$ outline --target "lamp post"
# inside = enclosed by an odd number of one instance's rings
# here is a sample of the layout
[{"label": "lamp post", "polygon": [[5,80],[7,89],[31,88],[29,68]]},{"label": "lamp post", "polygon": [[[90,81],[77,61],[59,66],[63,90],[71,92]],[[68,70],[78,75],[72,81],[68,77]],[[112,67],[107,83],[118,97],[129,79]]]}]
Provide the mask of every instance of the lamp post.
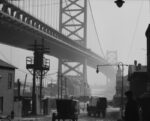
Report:
[{"label": "lamp post", "polygon": [[119,69],[120,65],[122,67],[121,72],[121,116],[123,116],[124,102],[123,96],[124,94],[124,85],[123,87],[124,83],[123,84],[124,80],[124,66],[128,66],[129,65],[122,63],[124,62],[120,62],[117,64],[111,64],[97,65],[97,67],[96,72],[99,73],[99,67],[104,66],[118,66]]},{"label": "lamp post", "polygon": [[123,87],[124,83],[124,67],[125,65],[121,62],[118,63],[118,67],[121,66],[122,67],[121,71],[122,69],[121,73],[122,71],[121,75],[122,75],[121,88],[121,117],[123,117],[123,113],[124,105],[124,98],[123,100],[124,94],[124,85]]}]

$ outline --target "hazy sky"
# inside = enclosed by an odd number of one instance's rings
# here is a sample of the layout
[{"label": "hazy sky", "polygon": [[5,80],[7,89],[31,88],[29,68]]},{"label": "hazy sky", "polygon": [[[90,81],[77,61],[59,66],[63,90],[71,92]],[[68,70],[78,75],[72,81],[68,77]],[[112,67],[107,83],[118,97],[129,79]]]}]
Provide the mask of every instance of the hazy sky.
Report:
[{"label": "hazy sky", "polygon": [[[126,0],[126,1],[122,8],[118,8],[114,2],[114,0],[90,0],[91,5],[95,22],[98,33],[103,50],[106,55],[106,50],[117,50],[118,54],[118,61],[122,61],[124,63],[128,64],[132,64],[135,59],[139,62],[143,64],[146,64],[146,41],[145,32],[147,27],[150,22],[150,9],[149,4],[150,6],[149,0]],[[0,45],[0,58],[17,66],[17,67],[21,69],[17,71],[18,74],[22,73],[23,74],[17,77],[24,79],[25,73],[20,71],[24,71],[28,72],[25,68],[25,60],[26,56],[32,56],[32,53],[19,49],[19,50],[12,47],[7,47],[3,45]],[[107,83],[101,74],[97,74],[95,73],[95,69],[89,69],[88,67],[88,81],[90,85],[93,84],[99,84],[104,85]],[[98,44],[98,42],[94,39],[92,38],[96,35],[91,36],[90,34],[87,35],[90,35],[88,39],[88,48],[92,49],[95,53],[101,54]],[[52,73],[57,71],[57,59],[55,59],[51,58],[51,69],[49,73]],[[88,29],[88,33],[93,30]]]},{"label": "hazy sky", "polygon": [[118,52],[118,60],[123,62],[126,63],[133,63],[133,60],[136,59],[140,62],[144,64],[145,64],[145,53],[144,49],[146,48],[146,43],[145,32],[148,25],[150,21],[150,17],[149,2],[148,0],[126,0],[126,1],[122,8],[118,8],[114,3],[113,0],[91,0],[91,3],[95,21],[96,22],[96,26],[99,34],[100,41],[101,41],[104,52],[106,52],[106,50],[117,50]]},{"label": "hazy sky", "polygon": [[[126,1],[122,8],[118,8],[115,3],[111,0],[90,0],[93,12],[96,25],[101,43],[105,54],[107,50],[111,50],[113,51],[117,50],[118,54],[118,61],[122,61],[124,63],[129,64],[133,64],[133,60],[137,60],[139,63],[146,64],[146,41],[145,32],[149,23],[150,23],[150,13],[149,4],[150,6],[149,0],[126,0]],[[95,76],[88,76],[90,77],[88,79],[92,81],[89,81],[90,84],[94,83],[98,84],[96,83],[104,84],[105,82],[101,76],[100,78],[100,74],[97,75],[93,72],[91,75],[93,74]],[[96,49],[93,48],[99,44],[94,43],[92,48],[94,52],[100,53],[100,50]],[[95,79],[92,80],[92,78],[93,77],[95,77]],[[88,41],[89,42],[89,46],[91,46],[90,42]],[[127,72],[127,67],[126,70]]]}]

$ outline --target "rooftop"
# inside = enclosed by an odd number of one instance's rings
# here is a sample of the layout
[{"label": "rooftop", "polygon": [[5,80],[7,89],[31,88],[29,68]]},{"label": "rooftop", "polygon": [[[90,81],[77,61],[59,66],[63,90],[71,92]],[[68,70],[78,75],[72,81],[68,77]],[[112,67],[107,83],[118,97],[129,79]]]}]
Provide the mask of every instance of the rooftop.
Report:
[{"label": "rooftop", "polygon": [[0,67],[2,68],[15,69],[16,69],[16,67],[0,59]]}]

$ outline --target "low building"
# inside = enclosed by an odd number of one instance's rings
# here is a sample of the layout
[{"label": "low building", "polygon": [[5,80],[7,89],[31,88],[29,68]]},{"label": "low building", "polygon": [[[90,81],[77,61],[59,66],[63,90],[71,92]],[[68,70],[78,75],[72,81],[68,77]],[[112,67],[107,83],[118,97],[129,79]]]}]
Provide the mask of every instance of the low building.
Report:
[{"label": "low building", "polygon": [[16,68],[13,66],[7,63],[2,60],[0,60],[0,114],[7,115],[9,115],[10,114],[13,109],[14,111],[14,86],[15,70]]},{"label": "low building", "polygon": [[89,86],[87,82],[83,82],[83,78],[82,80],[81,77],[77,76],[67,76],[66,82],[67,88],[67,95],[71,95],[75,97],[86,96],[91,96],[91,91]]},{"label": "low building", "polygon": [[130,65],[129,68],[128,75],[128,79],[130,87],[130,89],[133,93],[136,98],[140,97],[145,91],[146,93],[147,85],[148,77],[147,70],[147,66],[143,66],[140,64],[137,65],[136,62],[134,65]]}]

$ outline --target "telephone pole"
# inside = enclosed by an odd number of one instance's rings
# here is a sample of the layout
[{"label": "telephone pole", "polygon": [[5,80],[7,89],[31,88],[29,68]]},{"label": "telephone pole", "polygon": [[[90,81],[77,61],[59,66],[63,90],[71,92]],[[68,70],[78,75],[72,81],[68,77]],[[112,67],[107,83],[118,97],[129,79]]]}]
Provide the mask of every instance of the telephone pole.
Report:
[{"label": "telephone pole", "polygon": [[45,75],[49,70],[50,66],[50,60],[45,58],[44,57],[44,53],[46,53],[50,52],[46,50],[49,48],[44,48],[44,40],[42,40],[42,44],[37,44],[37,42],[35,39],[34,44],[35,45],[30,45],[33,47],[30,49],[34,51],[34,57],[26,57],[26,67],[28,70],[33,76],[33,80],[32,95],[32,114],[35,115],[37,114],[36,101],[36,78],[40,77],[40,110],[42,107],[42,103],[41,105],[42,101],[42,80]]}]

